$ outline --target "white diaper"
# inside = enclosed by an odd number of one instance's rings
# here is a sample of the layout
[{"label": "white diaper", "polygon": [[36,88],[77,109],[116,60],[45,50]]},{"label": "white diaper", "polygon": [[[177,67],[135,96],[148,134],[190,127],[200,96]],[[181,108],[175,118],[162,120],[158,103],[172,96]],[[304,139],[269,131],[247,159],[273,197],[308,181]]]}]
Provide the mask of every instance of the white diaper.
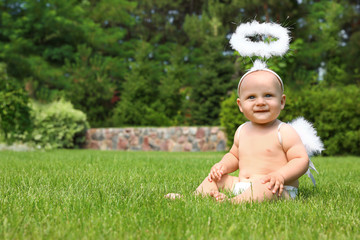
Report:
[{"label": "white diaper", "polygon": [[250,187],[251,187],[252,183],[250,182],[239,182],[235,184],[233,190],[233,194],[235,195],[239,195],[244,192],[244,191]]},{"label": "white diaper", "polygon": [[[239,195],[249,188],[253,184],[250,182],[239,182],[234,185],[233,192],[234,195]],[[298,188],[291,186],[289,186],[285,185],[284,188],[289,194],[289,196],[293,199],[295,199],[298,193]]]}]

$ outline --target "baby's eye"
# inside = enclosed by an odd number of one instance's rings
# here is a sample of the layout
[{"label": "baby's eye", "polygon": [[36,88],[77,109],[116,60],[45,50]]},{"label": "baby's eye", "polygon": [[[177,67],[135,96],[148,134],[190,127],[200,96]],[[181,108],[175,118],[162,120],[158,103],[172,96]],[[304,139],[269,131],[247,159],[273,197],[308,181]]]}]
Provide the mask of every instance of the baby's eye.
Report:
[{"label": "baby's eye", "polygon": [[272,97],[272,94],[266,94],[265,97]]},{"label": "baby's eye", "polygon": [[255,96],[249,96],[248,99],[255,99]]}]

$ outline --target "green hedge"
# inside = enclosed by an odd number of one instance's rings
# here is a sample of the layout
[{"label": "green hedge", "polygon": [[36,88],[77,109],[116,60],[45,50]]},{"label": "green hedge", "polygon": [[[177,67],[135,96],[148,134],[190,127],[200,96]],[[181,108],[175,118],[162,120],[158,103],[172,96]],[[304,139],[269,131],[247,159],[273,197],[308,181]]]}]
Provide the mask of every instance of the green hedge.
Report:
[{"label": "green hedge", "polygon": [[[292,120],[297,117],[302,116],[313,123],[319,135],[324,143],[326,149],[322,154],[329,155],[360,155],[360,104],[359,100],[360,94],[360,88],[354,85],[344,86],[334,88],[324,87],[319,85],[298,92],[286,91],[287,98],[286,105],[279,118],[283,121],[287,122]],[[225,128],[228,138],[229,147],[232,143],[234,134],[238,126],[247,120],[240,112],[236,103],[236,94],[235,92],[222,103],[221,115],[221,124]]]},{"label": "green hedge", "polygon": [[6,143],[10,144],[18,140],[24,141],[26,136],[31,132],[31,121],[30,112],[31,110],[28,105],[29,101],[29,97],[26,91],[19,86],[14,83],[14,79],[8,77],[7,72],[6,64],[0,62],[0,139],[4,140]]},{"label": "green hedge", "polygon": [[85,142],[85,135],[86,131],[89,126],[84,113],[75,109],[71,103],[63,100],[59,100],[50,104],[45,105],[33,102],[31,104],[34,129],[32,133],[32,141],[39,147],[47,149],[64,148],[72,148],[80,146]]}]

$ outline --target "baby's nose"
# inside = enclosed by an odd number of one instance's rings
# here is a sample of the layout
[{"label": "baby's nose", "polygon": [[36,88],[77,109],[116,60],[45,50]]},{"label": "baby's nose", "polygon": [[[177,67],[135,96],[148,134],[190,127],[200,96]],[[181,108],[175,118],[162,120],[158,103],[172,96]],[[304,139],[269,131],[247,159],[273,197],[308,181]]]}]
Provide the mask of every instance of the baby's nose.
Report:
[{"label": "baby's nose", "polygon": [[265,105],[265,101],[264,98],[260,97],[258,98],[257,99],[256,104],[259,105]]}]

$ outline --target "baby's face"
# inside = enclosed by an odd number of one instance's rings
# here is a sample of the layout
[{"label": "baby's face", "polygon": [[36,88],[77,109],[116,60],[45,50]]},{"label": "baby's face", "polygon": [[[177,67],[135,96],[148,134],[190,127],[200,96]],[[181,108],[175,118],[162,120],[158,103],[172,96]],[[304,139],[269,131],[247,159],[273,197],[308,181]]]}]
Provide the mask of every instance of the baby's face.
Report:
[{"label": "baby's face", "polygon": [[285,96],[282,91],[281,85],[275,75],[269,72],[265,71],[257,71],[250,74],[244,78],[241,84],[240,89],[239,97],[237,101],[240,110],[245,116],[249,120],[254,123],[260,124],[264,124],[269,123],[277,119],[281,111],[285,105]]}]

